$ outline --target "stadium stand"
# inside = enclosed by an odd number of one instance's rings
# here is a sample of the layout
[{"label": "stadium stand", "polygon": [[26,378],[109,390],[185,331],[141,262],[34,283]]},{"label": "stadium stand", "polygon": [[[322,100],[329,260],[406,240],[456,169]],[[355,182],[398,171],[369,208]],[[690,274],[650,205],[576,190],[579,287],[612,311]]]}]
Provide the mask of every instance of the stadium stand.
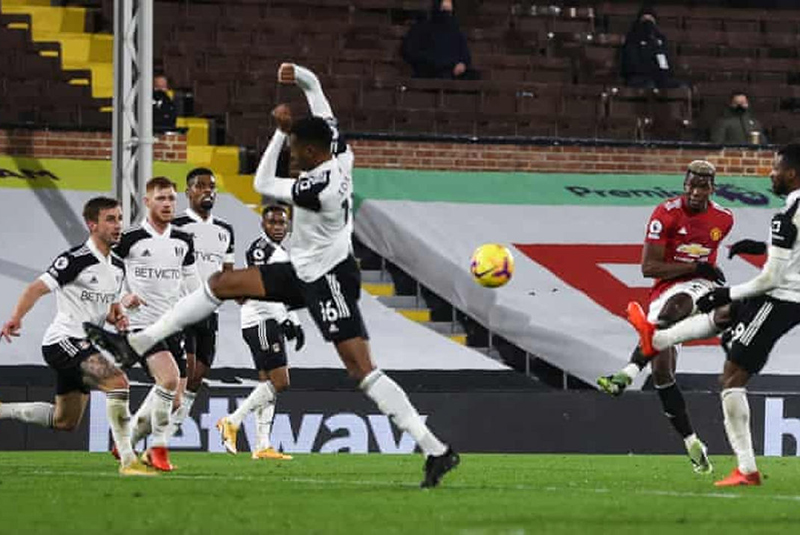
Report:
[{"label": "stadium stand", "polygon": [[[423,0],[364,0],[174,1],[155,1],[154,47],[156,64],[168,73],[175,86],[194,96],[194,113],[224,125],[226,143],[242,146],[263,146],[271,129],[266,117],[270,103],[287,98],[273,82],[278,62],[288,58],[319,71],[346,130],[360,132],[390,132],[704,141],[732,86],[753,95],[753,107],[764,120],[770,140],[786,142],[800,122],[796,114],[800,10],[782,10],[779,17],[764,8],[731,8],[718,1],[704,6],[677,4],[659,5],[659,24],[670,37],[676,77],[691,82],[691,88],[665,91],[631,91],[620,87],[618,51],[639,2],[598,2],[582,6],[543,6],[529,1],[489,0],[468,3],[470,8],[459,15],[483,81],[413,81],[399,54],[400,41],[411,21],[425,12],[430,3]],[[15,2],[7,0],[3,9],[2,40],[13,53],[3,58],[2,91],[5,122],[68,122],[76,118],[80,124],[103,125],[107,118],[94,112],[107,108],[108,102],[92,98],[77,84],[75,71],[55,69],[56,57],[69,49],[64,39],[57,45],[34,44],[23,26],[25,16],[9,15]],[[86,8],[87,28],[110,31],[113,9],[111,0],[71,0],[62,4]],[[97,69],[89,65],[96,87]]]}]

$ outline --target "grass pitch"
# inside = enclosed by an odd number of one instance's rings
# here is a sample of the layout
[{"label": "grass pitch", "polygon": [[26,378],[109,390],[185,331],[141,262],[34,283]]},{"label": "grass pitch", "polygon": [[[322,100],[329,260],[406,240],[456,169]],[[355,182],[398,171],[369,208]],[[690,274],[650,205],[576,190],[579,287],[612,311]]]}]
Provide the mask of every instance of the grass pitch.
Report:
[{"label": "grass pitch", "polygon": [[221,454],[177,453],[171,457],[180,470],[157,478],[120,478],[110,455],[67,452],[0,452],[0,533],[216,533],[223,535],[238,533],[461,533],[465,534],[586,533],[726,533],[795,533],[800,527],[800,458],[758,459],[766,483],[760,488],[715,489],[713,480],[727,474],[734,464],[731,457],[716,457],[714,477],[694,475],[685,456],[492,455],[462,454],[462,463],[436,490],[420,490],[422,460],[421,456],[357,455],[299,455],[289,462],[251,461],[247,453],[235,457]]}]

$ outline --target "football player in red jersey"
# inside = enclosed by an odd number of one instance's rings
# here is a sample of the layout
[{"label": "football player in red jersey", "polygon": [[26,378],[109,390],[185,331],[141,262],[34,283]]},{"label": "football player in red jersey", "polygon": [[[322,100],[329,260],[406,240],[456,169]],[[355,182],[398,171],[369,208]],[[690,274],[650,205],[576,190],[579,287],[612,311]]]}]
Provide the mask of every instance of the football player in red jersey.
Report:
[{"label": "football player in red jersey", "polygon": [[[654,279],[647,316],[648,320],[659,327],[669,326],[697,312],[696,303],[700,297],[725,282],[724,274],[716,265],[718,246],[734,226],[732,212],[709,199],[714,189],[715,167],[705,160],[695,160],[689,164],[685,177],[683,195],[669,199],[657,206],[648,222],[641,264],[643,276]],[[707,473],[712,471],[705,445],[699,440],[692,427],[683,396],[675,380],[677,348],[671,347],[660,352],[650,360],[638,346],[633,352],[630,363],[616,374],[600,377],[597,382],[601,390],[615,396],[620,395],[647,363],[651,363],[652,378],[666,415],[675,429],[681,436],[696,472]]]}]

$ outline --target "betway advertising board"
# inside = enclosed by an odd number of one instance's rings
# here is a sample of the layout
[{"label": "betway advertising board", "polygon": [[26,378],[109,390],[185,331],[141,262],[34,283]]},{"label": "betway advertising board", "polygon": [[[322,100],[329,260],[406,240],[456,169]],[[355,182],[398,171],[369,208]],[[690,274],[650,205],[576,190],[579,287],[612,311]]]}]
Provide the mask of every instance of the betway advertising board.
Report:
[{"label": "betway advertising board", "polygon": [[[631,392],[614,399],[594,392],[479,392],[413,393],[409,395],[425,420],[437,434],[463,452],[514,453],[683,454],[683,445],[661,413],[660,402],[653,392]],[[413,439],[398,429],[360,392],[306,392],[284,392],[279,398],[271,436],[273,446],[289,453],[362,453],[407,454],[419,451]],[[0,436],[0,450],[76,450],[101,452],[110,451],[110,434],[106,414],[104,393],[93,392],[82,424],[73,432],[59,432],[11,421],[3,421]],[[758,455],[777,456],[800,456],[800,395],[750,394],[750,403],[754,446]],[[169,443],[172,450],[223,452],[220,436],[215,426],[217,419],[233,410],[246,396],[250,389],[214,387],[203,390],[181,430]],[[718,394],[689,392],[686,396],[695,428],[715,455],[730,453]],[[5,400],[46,399],[52,394],[52,388],[4,388]],[[253,416],[249,415],[244,421],[238,444],[240,452],[248,452],[255,436]],[[132,404],[136,408],[147,392],[145,388],[133,387]],[[634,433],[630,423],[636,422]]]},{"label": "betway advertising board", "polygon": [[[649,217],[657,204],[682,192],[683,176],[526,174],[522,173],[461,173],[362,170],[355,176],[360,205],[355,221],[358,238],[495,333],[593,385],[597,376],[614,371],[626,363],[637,338],[623,317],[627,301],[638,300],[646,304],[651,281],[642,278],[640,267],[641,249]],[[730,235],[720,243],[720,264],[730,283],[744,282],[757,274],[763,259],[737,257],[727,260],[727,246],[741,238],[766,239],[772,214],[784,202],[769,192],[768,178],[719,177],[714,201],[734,211],[735,225]],[[495,290],[478,287],[468,273],[470,255],[477,246],[490,241],[507,245],[515,255],[517,269],[509,285]],[[724,357],[715,340],[684,346],[679,361],[679,372],[715,374],[721,372]],[[785,337],[775,349],[764,374],[800,374],[800,362],[794,349],[800,342],[800,330]]]}]

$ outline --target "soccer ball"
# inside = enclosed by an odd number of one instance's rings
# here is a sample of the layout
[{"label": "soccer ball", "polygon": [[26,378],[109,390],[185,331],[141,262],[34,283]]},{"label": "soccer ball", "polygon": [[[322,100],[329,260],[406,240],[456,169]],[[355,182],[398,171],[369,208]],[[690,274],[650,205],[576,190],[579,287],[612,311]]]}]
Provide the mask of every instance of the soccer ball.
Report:
[{"label": "soccer ball", "polygon": [[470,271],[475,281],[482,286],[493,288],[502,286],[508,282],[511,278],[514,270],[514,260],[510,251],[502,245],[489,243],[479,246],[474,252],[471,259],[470,267]]}]

